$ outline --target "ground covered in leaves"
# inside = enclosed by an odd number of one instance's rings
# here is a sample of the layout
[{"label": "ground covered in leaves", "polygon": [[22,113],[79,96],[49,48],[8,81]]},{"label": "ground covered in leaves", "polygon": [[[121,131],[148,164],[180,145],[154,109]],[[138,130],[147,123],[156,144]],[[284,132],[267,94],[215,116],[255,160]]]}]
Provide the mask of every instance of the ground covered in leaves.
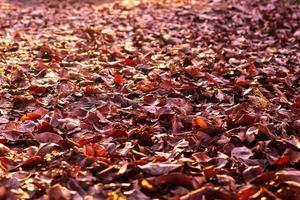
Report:
[{"label": "ground covered in leaves", "polygon": [[75,1],[23,2],[13,1],[6,3],[2,0],[0,6],[0,199],[119,199],[232,199],[299,199],[300,193],[300,86],[300,5],[289,1],[264,0],[222,1],[174,3],[144,3],[126,4],[116,3],[104,5]]}]

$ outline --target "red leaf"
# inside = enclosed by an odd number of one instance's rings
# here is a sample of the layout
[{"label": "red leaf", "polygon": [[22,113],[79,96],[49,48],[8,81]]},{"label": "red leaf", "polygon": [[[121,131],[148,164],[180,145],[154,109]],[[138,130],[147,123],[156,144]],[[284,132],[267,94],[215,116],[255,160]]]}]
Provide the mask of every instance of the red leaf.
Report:
[{"label": "red leaf", "polygon": [[192,66],[190,66],[186,68],[186,72],[190,75],[194,77],[198,77],[201,73],[201,69],[198,67]]},{"label": "red leaf", "polygon": [[123,62],[123,64],[128,65],[134,67],[138,64],[133,60],[131,59],[125,59]]},{"label": "red leaf", "polygon": [[254,63],[250,63],[249,67],[248,68],[248,72],[250,76],[256,75],[255,74],[255,67]]},{"label": "red leaf", "polygon": [[88,145],[84,145],[83,150],[84,155],[89,156],[95,156],[95,152],[92,144],[86,144]]},{"label": "red leaf", "polygon": [[98,144],[86,144],[88,145],[84,145],[83,150],[84,155],[89,156],[96,157],[100,157],[106,155],[108,153],[106,149],[101,148]]},{"label": "red leaf", "polygon": [[252,186],[247,186],[245,187],[238,192],[238,200],[249,200],[251,197],[252,196],[258,192],[259,190],[259,188]]},{"label": "red leaf", "polygon": [[109,136],[116,137],[127,137],[128,136],[126,131],[122,130],[114,130],[113,132],[109,134]]},{"label": "red leaf", "polygon": [[95,91],[95,87],[93,86],[87,86],[86,88],[85,86],[84,92],[86,95],[90,95],[94,93]]},{"label": "red leaf", "polygon": [[42,86],[34,85],[36,84],[31,84],[29,88],[27,89],[29,89],[31,94],[33,95],[37,95],[46,93],[47,91],[46,87]]},{"label": "red leaf", "polygon": [[248,86],[250,83],[250,81],[246,80],[240,80],[235,82],[234,83],[235,88],[236,87],[243,86]]},{"label": "red leaf", "polygon": [[143,92],[147,92],[151,91],[155,89],[155,85],[153,83],[149,83],[151,84],[141,85],[140,88]]},{"label": "red leaf", "polygon": [[114,78],[114,83],[121,85],[125,83],[125,80],[124,80],[122,75],[118,74],[116,74]]},{"label": "red leaf", "polygon": [[282,156],[278,158],[278,159],[274,161],[273,165],[275,165],[277,167],[283,167],[288,165],[289,163],[289,158],[286,156]]},{"label": "red leaf", "polygon": [[23,170],[27,170],[34,167],[38,164],[42,162],[44,160],[39,156],[33,156],[31,157],[19,165],[10,170],[10,171],[14,171],[19,169],[20,168],[25,169]]},{"label": "red leaf", "polygon": [[298,101],[294,103],[291,105],[296,108],[300,108],[300,101]]},{"label": "red leaf", "polygon": [[274,180],[275,176],[275,173],[273,172],[265,172],[257,176],[252,180],[251,179],[251,183],[255,184],[259,184],[266,183],[266,182]]},{"label": "red leaf", "polygon": [[20,40],[22,37],[21,33],[19,32],[17,32],[15,33],[13,38],[16,40]]},{"label": "red leaf", "polygon": [[38,124],[37,128],[38,132],[53,132],[54,130],[53,126],[51,125],[47,122],[44,121],[42,122],[39,124]]},{"label": "red leaf", "polygon": [[147,164],[148,162],[145,160],[135,160],[137,161],[133,161],[132,163],[129,163],[134,166],[143,165]]}]

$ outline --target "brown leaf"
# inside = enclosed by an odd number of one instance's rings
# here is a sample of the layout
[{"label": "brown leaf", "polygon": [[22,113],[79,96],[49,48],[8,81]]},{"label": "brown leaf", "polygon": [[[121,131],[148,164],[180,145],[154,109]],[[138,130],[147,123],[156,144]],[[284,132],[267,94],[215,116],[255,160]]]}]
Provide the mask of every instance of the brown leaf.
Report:
[{"label": "brown leaf", "polygon": [[57,143],[61,140],[63,140],[63,138],[59,135],[55,133],[49,132],[42,132],[44,133],[40,133],[34,136],[34,137],[38,142],[45,143]]},{"label": "brown leaf", "polygon": [[176,172],[174,172],[169,174],[160,176],[155,178],[153,181],[153,183],[161,188],[167,187],[182,186],[188,188],[193,188],[192,178],[182,173]]},{"label": "brown leaf", "polygon": [[26,160],[22,163],[11,169],[10,170],[10,171],[14,171],[19,169],[20,168],[24,169],[22,170],[27,170],[37,166],[38,164],[42,163],[43,159],[39,156],[34,156],[30,157],[30,158]]},{"label": "brown leaf", "polygon": [[231,155],[231,156],[239,159],[246,160],[250,158],[252,155],[253,157],[253,154],[251,150],[246,147],[237,147],[233,149],[232,148]]},{"label": "brown leaf", "polygon": [[40,156],[42,158],[47,154],[53,152],[51,151],[59,149],[59,145],[58,145],[54,143],[47,143],[45,144],[44,144],[40,147],[36,153],[36,156]]},{"label": "brown leaf", "polygon": [[263,173],[257,176],[253,179],[252,178],[251,183],[256,184],[260,184],[265,183],[269,181],[271,181],[275,179],[275,173],[273,172],[263,172]]},{"label": "brown leaf", "polygon": [[9,190],[4,186],[0,186],[0,200],[4,200],[7,199],[8,194]]},{"label": "brown leaf", "polygon": [[262,167],[258,166],[249,166],[251,167],[247,167],[243,172],[243,177],[246,182],[250,182],[259,175],[263,173],[263,171],[264,171]]},{"label": "brown leaf", "polygon": [[121,137],[127,137],[128,136],[126,131],[117,129],[115,130],[113,130],[109,135],[109,136],[118,138]]},{"label": "brown leaf", "polygon": [[300,171],[293,169],[284,169],[282,170],[281,170],[275,173],[276,176],[278,180],[283,182],[284,181],[289,181],[300,182]]},{"label": "brown leaf", "polygon": [[8,155],[10,152],[10,148],[9,148],[6,146],[0,143],[0,156]]},{"label": "brown leaf", "polygon": [[71,196],[72,198],[70,191],[66,188],[60,185],[61,184],[57,184],[55,185],[54,185],[50,188],[48,192],[48,196],[49,200],[71,200]]}]

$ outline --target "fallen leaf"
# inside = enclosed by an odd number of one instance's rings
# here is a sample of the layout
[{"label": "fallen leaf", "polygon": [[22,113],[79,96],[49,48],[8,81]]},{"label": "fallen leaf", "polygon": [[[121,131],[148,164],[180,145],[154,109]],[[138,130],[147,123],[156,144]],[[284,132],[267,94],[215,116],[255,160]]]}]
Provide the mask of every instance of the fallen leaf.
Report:
[{"label": "fallen leaf", "polygon": [[37,113],[33,112],[28,112],[30,113],[27,113],[21,117],[21,121],[34,120],[35,120],[41,117],[41,115]]},{"label": "fallen leaf", "polygon": [[60,184],[56,184],[52,186],[51,187],[48,192],[48,196],[49,200],[71,200],[72,198],[70,191],[66,188],[60,185]]},{"label": "fallen leaf", "polygon": [[153,181],[155,184],[156,185],[162,188],[168,187],[172,187],[181,186],[188,188],[193,188],[192,178],[182,173],[177,172],[173,172],[173,173],[168,174],[156,177]]},{"label": "fallen leaf", "polygon": [[141,182],[142,189],[143,188],[147,190],[152,190],[153,189],[153,185],[150,183],[149,182],[147,179],[143,179]]},{"label": "fallen leaf", "polygon": [[182,166],[180,164],[164,163],[150,163],[143,165],[139,165],[138,167],[143,171],[148,174],[151,175],[161,175],[172,171]]},{"label": "fallen leaf", "polygon": [[108,200],[125,200],[127,199],[123,197],[115,192],[110,192],[109,194],[108,192],[107,199]]},{"label": "fallen leaf", "polygon": [[11,151],[9,150],[11,149],[6,146],[0,143],[0,156],[8,155]]},{"label": "fallen leaf", "polygon": [[289,158],[287,156],[284,156],[280,157],[276,160],[274,161],[273,165],[275,165],[277,167],[283,167],[288,165],[289,163]]},{"label": "fallen leaf", "polygon": [[118,74],[117,73],[114,77],[114,83],[121,85],[125,83],[125,81],[122,75]]},{"label": "fallen leaf", "polygon": [[256,194],[259,190],[259,188],[255,186],[249,185],[248,186],[244,186],[241,190],[240,189],[237,195],[238,196],[238,200],[246,200],[251,199],[252,196]]},{"label": "fallen leaf", "polygon": [[252,155],[253,157],[253,154],[251,150],[246,147],[237,147],[233,149],[232,148],[231,155],[231,156],[236,158],[239,159],[246,160],[250,158]]},{"label": "fallen leaf", "polygon": [[197,117],[192,120],[192,124],[194,127],[207,128],[208,127],[206,121],[205,122],[204,118],[201,117]]},{"label": "fallen leaf", "polygon": [[63,137],[55,133],[49,132],[43,132],[38,134],[37,133],[34,137],[38,142],[45,143],[57,143],[61,140],[63,140]]}]

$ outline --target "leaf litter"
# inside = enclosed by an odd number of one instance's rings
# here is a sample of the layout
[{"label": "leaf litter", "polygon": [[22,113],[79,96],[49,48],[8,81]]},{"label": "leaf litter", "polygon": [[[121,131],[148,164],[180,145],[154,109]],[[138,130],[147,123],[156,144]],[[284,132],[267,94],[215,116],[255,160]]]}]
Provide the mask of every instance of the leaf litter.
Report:
[{"label": "leaf litter", "polygon": [[101,5],[97,2],[73,1],[27,1],[0,1],[0,19],[1,31],[0,52],[0,199],[189,199],[300,199],[300,141],[300,96],[299,92],[300,62],[299,32],[300,28],[300,6],[292,1],[260,1],[256,0],[232,1],[124,1]]}]

